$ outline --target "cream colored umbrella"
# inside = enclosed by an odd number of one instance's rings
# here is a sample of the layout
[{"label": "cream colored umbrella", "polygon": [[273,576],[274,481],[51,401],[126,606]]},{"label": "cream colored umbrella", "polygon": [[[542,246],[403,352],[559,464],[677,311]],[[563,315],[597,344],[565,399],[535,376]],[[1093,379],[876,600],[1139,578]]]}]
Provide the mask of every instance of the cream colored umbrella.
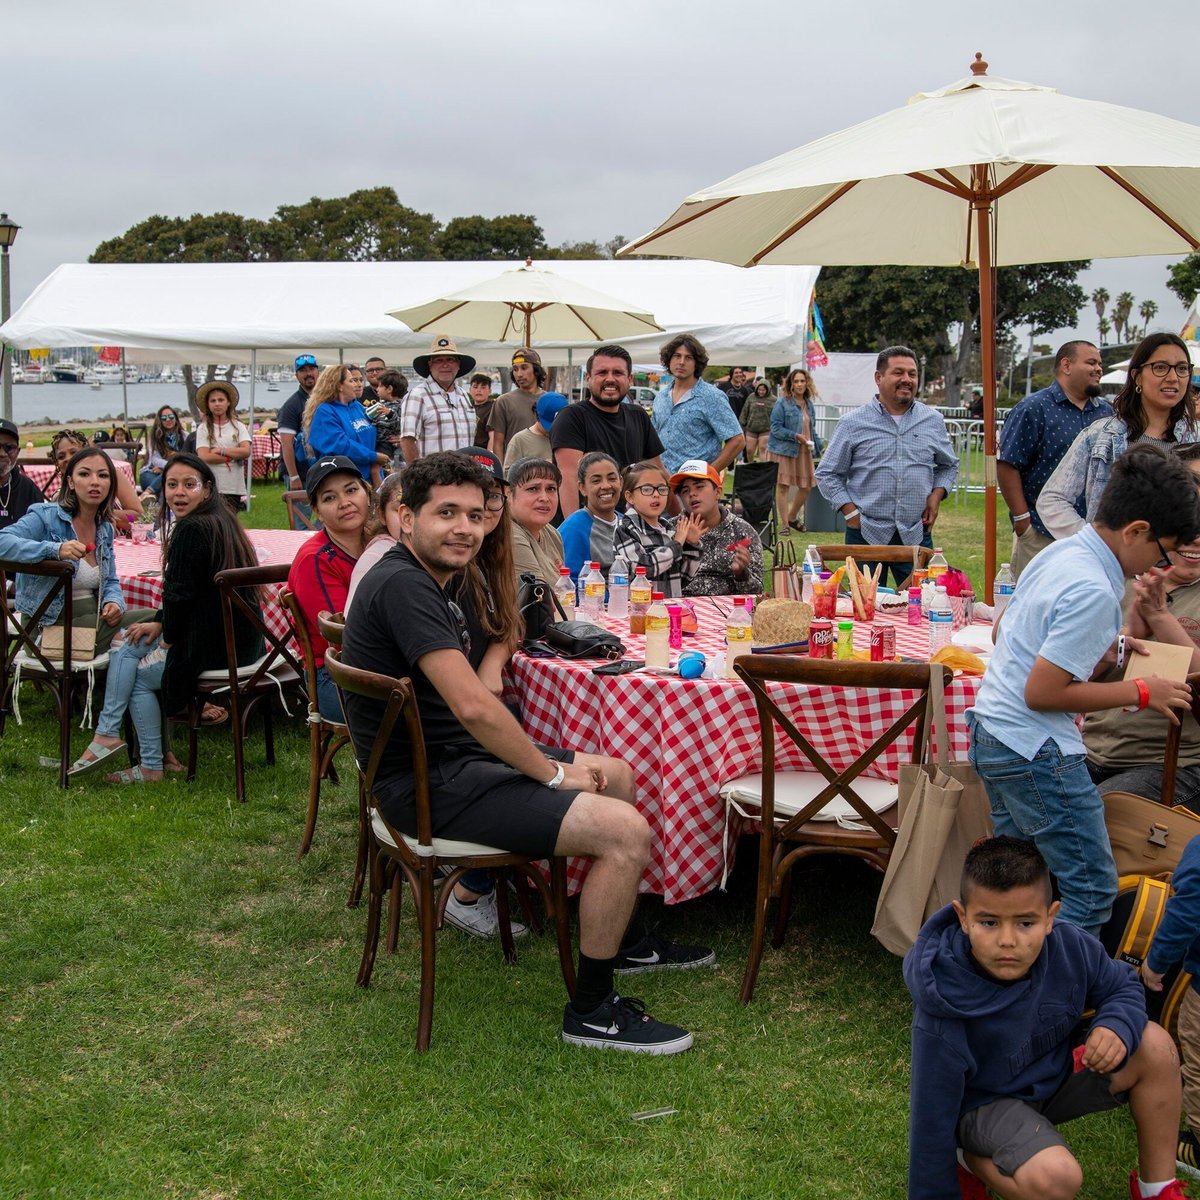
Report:
[{"label": "cream colored umbrella", "polygon": [[653,332],[664,332],[650,313],[638,311],[637,306],[575,282],[549,270],[535,268],[529,258],[523,266],[414,307],[388,312],[415,332],[434,330],[465,338],[497,342],[521,341],[531,347],[534,341],[600,343]]},{"label": "cream colored umbrella", "polygon": [[895,264],[963,266],[980,276],[985,432],[986,584],[989,594],[995,570],[996,486],[995,463],[995,267],[1027,263],[1190,252],[1200,246],[1200,128],[1137,110],[1067,97],[1050,88],[989,76],[979,53],[969,76],[936,91],[914,95],[907,105],[753,167],[688,197],[666,221],[619,252],[709,258],[745,266],[764,264]]}]

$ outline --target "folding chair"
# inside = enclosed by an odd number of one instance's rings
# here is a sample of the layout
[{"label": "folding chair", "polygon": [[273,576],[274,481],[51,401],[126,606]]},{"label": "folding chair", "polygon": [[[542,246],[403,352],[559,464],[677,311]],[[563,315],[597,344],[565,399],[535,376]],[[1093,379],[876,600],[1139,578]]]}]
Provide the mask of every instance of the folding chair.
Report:
[{"label": "folding chair", "polygon": [[[102,684],[108,663],[108,653],[85,661],[72,661],[69,637],[65,638],[63,660],[59,662],[45,656],[37,643],[41,633],[40,620],[59,594],[63,599],[61,619],[65,629],[71,629],[73,612],[71,587],[74,576],[74,563],[57,560],[26,563],[0,559],[0,612],[5,632],[0,670],[0,735],[3,734],[8,711],[17,712],[16,690],[22,678],[29,678],[52,692],[59,723],[59,787],[66,787],[71,758],[70,746],[73,696],[76,675],[88,674],[88,688],[94,695],[97,674]],[[15,608],[15,599],[9,588],[9,577],[18,573],[54,578],[54,582],[34,614],[19,614]]]},{"label": "folding chair", "polygon": [[[236,794],[239,802],[245,802],[244,744],[249,718],[261,700],[267,765],[275,765],[271,699],[277,695],[282,700],[285,689],[299,693],[303,690],[304,668],[291,645],[294,632],[289,624],[284,634],[276,634],[263,617],[260,605],[251,600],[266,590],[262,604],[279,604],[278,598],[271,586],[286,583],[290,563],[222,570],[214,578],[220,590],[227,659],[226,667],[202,672],[186,715],[189,731],[188,782],[194,781],[197,770],[197,743],[204,703],[217,696],[228,700],[233,738]],[[253,663],[238,666],[234,613],[250,623],[263,636],[264,654]]]},{"label": "folding chair", "polygon": [[[548,914],[553,914],[561,969],[568,994],[574,994],[575,978],[567,916],[566,863],[561,857],[551,859],[551,881],[548,885],[535,860],[483,845],[433,837],[427,766],[422,729],[411,682],[343,665],[333,646],[326,653],[326,666],[342,694],[362,695],[386,706],[367,763],[357,762],[369,811],[369,886],[368,917],[364,951],[357,978],[358,986],[369,987],[378,945],[384,894],[391,891],[393,908],[400,904],[400,890],[391,886],[401,874],[412,888],[420,937],[421,965],[416,1050],[423,1053],[429,1046],[432,1028],[437,930],[442,925],[445,906],[456,882],[470,869],[487,869],[514,873],[529,880],[540,892]],[[375,802],[374,784],[381,757],[402,718],[413,759],[417,836],[405,835],[391,826]],[[501,878],[496,889],[500,937],[506,961],[517,962],[508,909],[507,887]],[[438,895],[433,889],[443,866],[450,867]]]},{"label": "folding chair", "polygon": [[898,586],[902,589],[911,585],[912,575],[918,569],[927,567],[934,554],[933,550],[922,546],[890,545],[853,545],[843,544],[819,545],[817,548],[823,562],[834,561],[844,561],[847,556],[853,557],[858,565],[879,563],[911,565],[912,570],[906,580]]},{"label": "folding chair", "polygon": [[776,506],[776,489],[778,478],[778,463],[770,462],[737,463],[734,468],[732,494],[733,507],[757,532],[765,550],[773,549],[777,537],[778,523],[778,514]]},{"label": "folding chair", "polygon": [[[861,773],[912,728],[912,762],[922,762],[929,748],[921,736],[932,670],[942,670],[947,684],[953,675],[949,668],[924,664],[863,663],[808,659],[800,656],[742,656],[736,661],[735,673],[750,686],[757,706],[763,744],[763,772],[730,782],[720,789],[729,809],[758,822],[760,843],[754,929],[740,996],[744,1004],[751,1000],[763,952],[768,904],[773,896],[780,900],[772,945],[781,946],[790,912],[792,868],[800,859],[817,854],[838,854],[861,858],[883,870],[895,842],[898,823],[898,785],[890,781],[864,778]],[[834,688],[916,691],[916,699],[843,770],[835,770],[796,726],[767,688],[773,683]],[[776,724],[813,765],[801,772],[776,769]],[[835,820],[817,820],[818,814],[837,805],[842,809]]]}]

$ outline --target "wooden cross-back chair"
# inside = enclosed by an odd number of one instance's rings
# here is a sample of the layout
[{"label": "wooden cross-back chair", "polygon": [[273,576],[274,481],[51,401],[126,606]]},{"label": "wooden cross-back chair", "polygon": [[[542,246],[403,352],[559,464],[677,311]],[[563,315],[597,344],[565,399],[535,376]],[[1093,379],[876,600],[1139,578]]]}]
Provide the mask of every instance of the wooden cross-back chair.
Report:
[{"label": "wooden cross-back chair", "polygon": [[[189,729],[188,782],[196,777],[198,738],[204,704],[210,700],[228,701],[233,739],[236,795],[239,802],[245,802],[245,738],[250,716],[261,703],[267,765],[275,765],[271,699],[286,692],[302,693],[305,669],[292,644],[294,632],[289,622],[283,634],[277,634],[263,616],[260,605],[279,604],[275,586],[286,583],[290,563],[222,570],[214,577],[220,591],[227,661],[225,667],[202,672],[186,716]],[[237,660],[235,615],[255,628],[263,637],[264,654],[254,662],[240,667]],[[249,597],[262,597],[256,604]]]},{"label": "wooden cross-back chair", "polygon": [[316,528],[312,515],[307,492],[303,490],[286,490],[282,496],[287,512],[290,529],[311,530]]},{"label": "wooden cross-back chair", "polygon": [[[469,870],[481,869],[515,873],[529,880],[537,889],[554,921],[561,970],[569,995],[574,993],[575,979],[567,914],[566,863],[561,857],[551,859],[551,881],[548,885],[534,859],[480,844],[438,838],[433,835],[426,752],[420,718],[410,681],[343,665],[338,650],[331,646],[324,661],[344,700],[347,694],[366,697],[383,706],[382,718],[366,762],[357,762],[369,811],[369,879],[367,931],[357,982],[361,987],[369,986],[378,945],[384,895],[392,892],[392,906],[398,906],[401,892],[391,886],[399,872],[412,888],[420,939],[421,968],[416,1047],[419,1053],[427,1049],[431,1038],[435,978],[436,932],[442,925],[445,906],[456,882]],[[391,825],[377,804],[373,786],[384,752],[393,735],[407,738],[412,758],[417,834],[411,837]],[[497,914],[504,957],[511,963],[516,962],[505,881],[500,879],[496,889]],[[434,894],[441,867],[449,867],[439,893]]]},{"label": "wooden cross-back chair", "polygon": [[[759,854],[754,929],[740,996],[745,1004],[751,1000],[763,952],[768,906],[774,896],[780,901],[772,945],[781,946],[790,912],[793,866],[803,858],[820,854],[842,854],[866,860],[882,870],[896,841],[898,820],[896,783],[864,777],[863,772],[910,729],[912,733],[911,761],[921,762],[929,749],[922,736],[932,670],[941,670],[946,683],[952,675],[949,668],[927,664],[861,663],[792,656],[744,655],[734,664],[737,675],[750,686],[757,707],[762,737],[762,773],[727,783],[721,792],[735,809],[759,823]],[[799,729],[768,688],[772,684],[915,692],[917,697],[845,769],[837,770]],[[812,765],[799,772],[777,769],[776,734],[777,725]],[[854,813],[849,821],[814,819],[840,796]]]}]

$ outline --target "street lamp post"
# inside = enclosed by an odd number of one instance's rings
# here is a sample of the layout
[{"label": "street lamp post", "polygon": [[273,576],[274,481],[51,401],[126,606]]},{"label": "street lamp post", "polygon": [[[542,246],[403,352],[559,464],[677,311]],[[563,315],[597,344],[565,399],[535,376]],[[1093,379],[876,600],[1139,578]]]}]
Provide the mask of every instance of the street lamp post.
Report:
[{"label": "street lamp post", "polygon": [[[10,277],[9,248],[13,243],[20,227],[11,221],[6,213],[0,213],[0,323],[8,322],[10,314]],[[4,346],[2,381],[2,419],[12,422],[13,416],[11,358],[11,348]]]}]

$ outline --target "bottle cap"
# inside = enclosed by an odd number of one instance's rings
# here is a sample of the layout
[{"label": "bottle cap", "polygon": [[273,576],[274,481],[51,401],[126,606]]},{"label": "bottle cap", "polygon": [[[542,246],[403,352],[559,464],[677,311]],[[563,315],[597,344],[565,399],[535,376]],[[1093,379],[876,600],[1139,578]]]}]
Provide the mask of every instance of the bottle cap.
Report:
[{"label": "bottle cap", "polygon": [[665,594],[662,592],[652,592],[652,602],[657,602],[665,600]]},{"label": "bottle cap", "polygon": [[565,575],[569,577],[570,571],[568,567],[562,566],[559,571],[560,576]]},{"label": "bottle cap", "polygon": [[839,630],[853,630],[853,621],[839,621],[838,626]]},{"label": "bottle cap", "polygon": [[645,576],[647,572],[646,567],[638,565],[635,570],[635,575],[640,575]]},{"label": "bottle cap", "polygon": [[597,560],[590,563],[591,570],[598,571],[600,570],[600,564]]},{"label": "bottle cap", "polygon": [[921,588],[918,586],[908,588],[908,595],[910,599],[921,599]]}]

